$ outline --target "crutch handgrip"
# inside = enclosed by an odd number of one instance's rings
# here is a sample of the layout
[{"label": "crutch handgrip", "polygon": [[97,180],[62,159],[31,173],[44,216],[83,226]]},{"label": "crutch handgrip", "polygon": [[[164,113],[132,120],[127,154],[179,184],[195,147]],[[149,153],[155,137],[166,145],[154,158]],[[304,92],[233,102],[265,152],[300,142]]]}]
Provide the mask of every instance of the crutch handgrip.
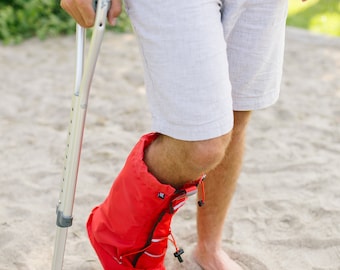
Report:
[{"label": "crutch handgrip", "polygon": [[[93,0],[92,2],[94,10],[96,11],[97,9],[98,4],[98,0]],[[109,5],[108,8],[109,9],[111,5],[111,0],[109,0],[104,3],[105,5],[108,4]]]}]

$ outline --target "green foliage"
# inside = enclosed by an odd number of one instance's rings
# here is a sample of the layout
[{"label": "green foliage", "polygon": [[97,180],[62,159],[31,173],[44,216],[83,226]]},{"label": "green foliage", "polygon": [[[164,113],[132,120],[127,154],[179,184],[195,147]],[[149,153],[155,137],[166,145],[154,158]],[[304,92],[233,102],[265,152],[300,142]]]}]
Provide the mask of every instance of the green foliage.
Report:
[{"label": "green foliage", "polygon": [[[72,34],[75,30],[75,22],[66,12],[61,9],[59,4],[60,0],[0,0],[0,42],[7,44],[18,43],[25,39],[35,36],[37,36],[41,39],[62,34]],[[289,0],[290,6],[287,24],[293,26],[331,35],[340,36],[340,0],[309,0],[305,3],[300,0]],[[107,26],[107,28],[114,31],[123,32],[131,31],[130,21],[124,11],[118,20],[116,27]]]},{"label": "green foliage", "polygon": [[42,38],[59,34],[65,34],[70,33],[73,23],[69,18],[67,14],[61,10],[56,0],[16,0],[12,1],[8,0],[0,4],[0,38],[5,43],[17,43],[29,37],[36,36]]},{"label": "green foliage", "polygon": [[314,32],[335,36],[340,36],[340,0],[310,0],[302,3],[301,0],[290,0],[290,4],[289,15],[287,21],[287,25],[289,25],[310,30]]},{"label": "green foliage", "polygon": [[[59,0],[1,0],[0,5],[0,39],[3,43],[8,44],[18,43],[25,39],[35,36],[37,36],[41,39],[62,34],[69,34],[75,32],[75,22],[67,13],[60,8]],[[130,25],[126,15],[124,12],[119,20],[117,25],[114,29],[121,32],[130,30]]]}]

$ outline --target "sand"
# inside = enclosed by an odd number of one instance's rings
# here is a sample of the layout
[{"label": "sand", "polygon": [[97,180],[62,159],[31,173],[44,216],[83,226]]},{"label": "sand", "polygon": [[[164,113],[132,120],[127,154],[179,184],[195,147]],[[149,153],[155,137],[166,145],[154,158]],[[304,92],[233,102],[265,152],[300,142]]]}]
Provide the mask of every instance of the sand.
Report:
[{"label": "sand", "polygon": [[[281,99],[276,105],[268,109],[254,112],[247,139],[245,162],[225,227],[223,240],[224,248],[247,270],[340,270],[340,40],[311,34],[304,31],[288,28],[287,41]],[[41,41],[33,39],[16,46],[0,46],[0,172],[0,270],[50,270],[55,236],[55,206],[58,200],[74,76],[75,37],[62,37]],[[134,35],[106,33],[91,91],[74,211],[74,224],[69,230],[64,265],[64,270],[87,270],[102,269],[87,239],[85,224],[89,211],[104,199],[115,176],[121,168],[130,149],[142,134],[150,131],[150,116],[147,108],[141,64]],[[166,259],[167,269],[200,269],[192,260],[190,253],[195,245],[195,198],[191,198],[186,206],[180,210],[173,223],[173,230],[179,245],[185,249],[184,263],[180,265],[171,255],[172,246]]]}]

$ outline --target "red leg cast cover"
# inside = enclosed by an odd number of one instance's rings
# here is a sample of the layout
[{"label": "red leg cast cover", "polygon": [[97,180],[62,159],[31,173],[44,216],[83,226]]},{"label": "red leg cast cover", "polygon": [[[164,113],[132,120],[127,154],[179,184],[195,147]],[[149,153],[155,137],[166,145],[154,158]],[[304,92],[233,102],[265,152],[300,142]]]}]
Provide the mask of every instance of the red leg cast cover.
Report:
[{"label": "red leg cast cover", "polygon": [[154,176],[149,173],[146,165],[143,160],[144,156],[144,150],[156,139],[157,135],[152,133],[142,137],[130,154],[124,167],[114,182],[110,192],[108,196],[104,202],[93,210],[88,220],[87,227],[90,240],[105,270],[129,270],[133,269],[156,270],[166,270],[163,264],[170,230],[171,217],[184,202],[191,190],[196,188],[197,182],[186,186],[186,189],[176,190],[169,185],[161,184]]}]

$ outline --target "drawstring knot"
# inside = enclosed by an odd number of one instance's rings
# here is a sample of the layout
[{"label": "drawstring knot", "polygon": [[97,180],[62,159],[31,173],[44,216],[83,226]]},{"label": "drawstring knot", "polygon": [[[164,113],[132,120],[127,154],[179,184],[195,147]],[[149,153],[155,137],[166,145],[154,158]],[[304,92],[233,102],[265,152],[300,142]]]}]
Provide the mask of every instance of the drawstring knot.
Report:
[{"label": "drawstring knot", "polygon": [[201,190],[201,199],[198,200],[198,206],[201,207],[205,204],[205,196],[204,181],[206,177],[206,174],[204,174],[198,181],[197,187],[198,186],[199,186]]},{"label": "drawstring knot", "polygon": [[170,233],[169,237],[170,236],[169,240],[171,241],[174,246],[176,250],[176,253],[175,251],[174,255],[178,260],[181,264],[183,262],[183,258],[181,256],[184,252],[185,251],[181,248],[178,248],[176,241],[170,229]]}]

